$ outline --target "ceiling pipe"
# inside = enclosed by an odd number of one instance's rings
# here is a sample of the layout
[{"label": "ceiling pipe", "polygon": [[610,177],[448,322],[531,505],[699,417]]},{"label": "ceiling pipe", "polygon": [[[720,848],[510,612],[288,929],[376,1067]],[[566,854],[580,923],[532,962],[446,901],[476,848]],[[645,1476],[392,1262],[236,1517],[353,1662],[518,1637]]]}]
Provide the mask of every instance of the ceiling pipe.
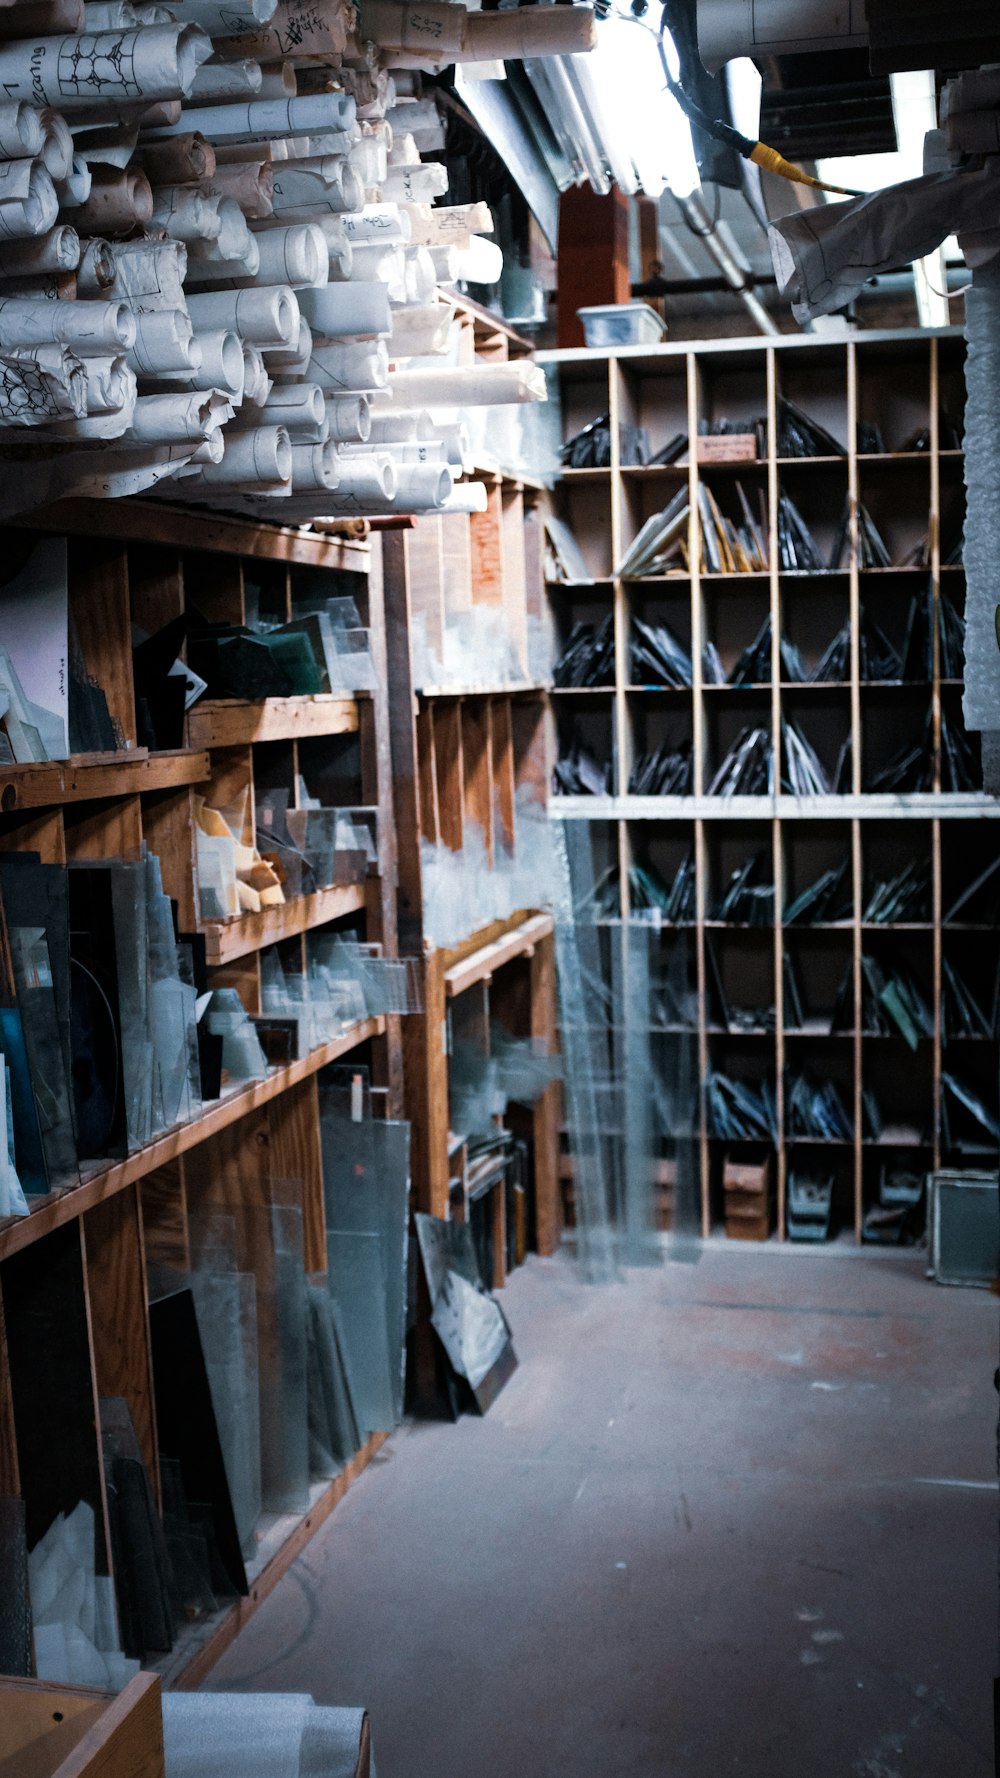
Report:
[{"label": "ceiling pipe", "polygon": [[674,196],[688,226],[703,242],[706,250],[715,261],[728,287],[740,298],[759,330],[765,335],[776,336],[780,334],[780,330],[755,293],[753,278],[736,260],[719,237],[699,193],[684,197]]}]

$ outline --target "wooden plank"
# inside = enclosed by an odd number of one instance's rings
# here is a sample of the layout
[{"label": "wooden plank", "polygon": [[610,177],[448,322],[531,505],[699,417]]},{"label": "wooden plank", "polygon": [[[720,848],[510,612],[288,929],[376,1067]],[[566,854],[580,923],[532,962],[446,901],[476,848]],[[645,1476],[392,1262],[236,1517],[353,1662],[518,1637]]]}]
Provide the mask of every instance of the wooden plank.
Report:
[{"label": "wooden plank", "polygon": [[209,778],[210,762],[206,751],[177,751],[150,753],[143,749],[130,749],[119,754],[78,755],[63,761],[17,766],[0,766],[0,809],[5,814],[19,809],[40,808],[69,802],[124,797],[204,782]]},{"label": "wooden plank", "polygon": [[445,992],[449,999],[464,992],[470,987],[492,975],[495,971],[518,956],[530,955],[534,947],[554,933],[554,920],[549,914],[537,914],[522,918],[521,923],[501,937],[482,946],[444,969]]},{"label": "wooden plank", "polygon": [[406,533],[387,533],[382,540],[382,572],[387,664],[388,718],[392,780],[392,801],[396,831],[398,880],[397,913],[400,945],[405,953],[416,954],[421,950],[423,935],[423,889],[420,846],[422,836],[434,843],[438,837],[436,780],[434,776],[433,727],[429,713],[415,714],[410,635],[410,588],[407,569]]},{"label": "wooden plank", "polygon": [[87,671],[105,693],[111,718],[123,743],[135,745],[136,731],[131,645],[131,632],[126,551],[117,543],[107,541],[106,530],[100,537],[77,544],[68,553],[69,606]]},{"label": "wooden plank", "polygon": [[462,790],[463,798],[463,830],[473,825],[482,836],[489,862],[493,860],[493,803],[491,781],[491,744],[489,699],[471,698],[455,706],[461,723]]},{"label": "wooden plank", "polygon": [[[434,738],[434,721],[431,707],[421,703],[415,715],[419,797],[417,811],[418,825],[416,839],[419,851],[419,839],[424,838],[431,844],[437,844],[441,839]],[[400,795],[397,787],[396,806],[399,811]]]},{"label": "wooden plank", "polygon": [[492,700],[491,713],[491,758],[492,804],[495,827],[494,842],[512,851],[515,843],[515,768],[511,703],[509,698],[498,697]]},{"label": "wooden plank", "polygon": [[448,1212],[448,1087],[443,953],[433,951],[423,959],[423,1013],[402,1020],[407,1115],[413,1126],[413,1142],[411,1155],[413,1207],[443,1218]]},{"label": "wooden plank", "polygon": [[139,1183],[143,1236],[147,1260],[151,1263],[187,1270],[192,1264],[182,1157],[150,1172]]},{"label": "wooden plank", "polygon": [[203,748],[231,747],[259,742],[315,736],[329,736],[354,732],[358,729],[358,704],[356,698],[331,694],[312,695],[254,701],[234,699],[202,699],[194,706],[188,716],[189,733],[192,746]]},{"label": "wooden plank", "polygon": [[468,609],[472,602],[472,562],[471,515],[455,514],[442,518],[443,573],[443,596],[446,616]]},{"label": "wooden plank", "polygon": [[0,1221],[0,1260],[27,1247],[40,1238],[193,1149],[217,1132],[287,1091],[289,1087],[384,1032],[385,1020],[377,1017],[356,1023],[338,1038],[284,1068],[277,1069],[264,1080],[231,1090],[200,1118],[175,1128],[125,1159],[98,1169],[79,1186],[34,1200],[29,1216]]},{"label": "wooden plank", "polygon": [[22,528],[73,535],[90,536],[204,551],[230,556],[250,556],[269,560],[365,572],[368,565],[368,544],[358,541],[320,536],[278,526],[128,498],[112,501],[88,500],[66,500],[38,509],[23,519],[8,521]]},{"label": "wooden plank", "polygon": [[306,1513],[297,1522],[294,1529],[252,1583],[248,1594],[228,1609],[216,1628],[186,1661],[182,1660],[178,1671],[171,1666],[171,1687],[180,1690],[196,1689],[291,1566],[352,1485],[385,1444],[390,1435],[377,1433],[372,1435]]},{"label": "wooden plank", "polygon": [[460,706],[456,703],[435,704],[433,711],[434,749],[438,808],[441,840],[453,850],[460,850],[463,842],[464,822],[461,717]]},{"label": "wooden plank", "polygon": [[[360,739],[365,797],[377,809],[378,877],[370,886],[365,929],[368,940],[380,943],[384,957],[395,957],[399,955],[398,926],[399,834],[397,822],[393,753],[393,719],[389,664],[389,625],[386,602],[384,536],[373,538],[367,584],[367,617],[377,693],[359,706]],[[400,1018],[393,1014],[387,1021],[384,1036],[372,1045],[372,1076],[374,1083],[387,1089],[387,1116],[398,1119],[403,1113],[404,1098]]]},{"label": "wooden plank", "polygon": [[527,587],[526,543],[524,517],[524,497],[521,488],[501,484],[501,517],[504,560],[503,578],[506,630],[514,649],[521,672],[528,676]]},{"label": "wooden plank", "polygon": [[206,961],[211,966],[220,965],[283,939],[315,928],[366,908],[368,897],[368,884],[360,884],[324,888],[311,895],[296,897],[284,904],[239,916],[224,922],[199,922],[198,930],[204,933],[206,941]]},{"label": "wooden plank", "polygon": [[[412,646],[416,629],[420,629],[429,653],[439,661],[443,660],[445,607],[445,527],[450,523],[437,514],[423,515],[413,531],[399,534],[399,547],[402,553],[409,604],[409,628],[404,639],[409,652]],[[394,639],[390,636],[390,650]]]},{"label": "wooden plank", "polygon": [[159,1679],[155,1674],[141,1673],[134,1677],[120,1695],[109,1703],[99,1719],[85,1730],[75,1749],[53,1773],[53,1778],[163,1778],[164,1766],[162,1716]]},{"label": "wooden plank", "polygon": [[[558,1176],[559,1144],[559,1127],[561,1119],[561,1086],[555,1081],[547,1086],[532,1107],[536,1245],[539,1255],[548,1256],[557,1251],[562,1230],[562,1210]],[[529,965],[531,986],[530,1029],[533,1039],[544,1041],[550,1053],[556,1050],[556,967],[554,931],[536,941]]]},{"label": "wooden plank", "polygon": [[134,623],[151,636],[166,625],[180,617],[184,611],[184,590],[182,560],[179,546],[173,549],[147,544],[137,544],[127,551],[127,566],[131,615]]},{"label": "wooden plank", "polygon": [[95,1377],[98,1396],[122,1396],[127,1403],[153,1490],[159,1490],[158,1454],[153,1406],[153,1384],[147,1309],[145,1254],[137,1185],[132,1185],[125,1191],[93,1207],[83,1219],[83,1251],[89,1287]]},{"label": "wooden plank", "polygon": [[0,1676],[0,1778],[53,1778],[91,1724],[99,1722],[114,1694],[52,1684],[42,1681]]},{"label": "wooden plank", "polygon": [[178,904],[178,931],[190,934],[196,932],[198,915],[193,838],[193,792],[190,787],[178,791],[152,794],[144,799],[142,807],[143,837],[152,852],[159,858],[162,884],[165,893]]},{"label": "wooden plank", "polygon": [[54,809],[38,814],[17,814],[0,822],[0,851],[36,852],[43,863],[66,863],[66,853],[64,823],[61,809]]},{"label": "wooden plank", "polygon": [[322,1154],[317,1081],[313,1075],[270,1103],[267,1109],[267,1126],[262,1147],[272,1177],[282,1179],[301,1179],[303,1187],[303,1217],[306,1273],[326,1272],[327,1263]]},{"label": "wooden plank", "polygon": [[487,487],[487,506],[485,511],[470,514],[472,601],[474,605],[485,605],[503,609],[505,600],[504,585],[503,491],[498,480],[492,487]]},{"label": "wooden plank", "polygon": [[70,804],[63,817],[66,853],[69,860],[89,859],[100,860],[137,856],[142,845],[143,831],[140,799],[135,795],[108,802],[101,801]]}]

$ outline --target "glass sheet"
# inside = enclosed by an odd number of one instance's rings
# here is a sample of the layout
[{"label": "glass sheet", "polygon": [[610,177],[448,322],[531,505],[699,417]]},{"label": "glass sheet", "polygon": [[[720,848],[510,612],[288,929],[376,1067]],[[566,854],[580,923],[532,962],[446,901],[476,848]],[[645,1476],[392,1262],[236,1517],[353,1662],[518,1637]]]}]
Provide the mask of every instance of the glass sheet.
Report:
[{"label": "glass sheet", "polygon": [[256,1548],[256,1529],[262,1509],[260,1400],[259,1387],[256,1282],[252,1275],[227,1269],[219,1270],[206,1263],[212,1250],[201,1251],[191,1280],[205,1360],[241,1549],[248,1558]]},{"label": "glass sheet", "polygon": [[55,993],[48,941],[44,927],[9,925],[8,930],[11,960],[40,1140],[50,1187],[70,1185],[79,1181],[72,1103]]}]

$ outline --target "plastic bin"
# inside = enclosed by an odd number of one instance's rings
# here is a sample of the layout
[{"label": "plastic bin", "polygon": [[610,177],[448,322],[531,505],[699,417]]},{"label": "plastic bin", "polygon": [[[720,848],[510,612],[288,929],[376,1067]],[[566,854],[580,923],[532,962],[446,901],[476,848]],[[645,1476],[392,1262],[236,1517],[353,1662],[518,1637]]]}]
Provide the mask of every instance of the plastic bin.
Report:
[{"label": "plastic bin", "polygon": [[602,348],[612,346],[634,346],[660,343],[666,333],[666,325],[656,311],[642,300],[627,303],[591,306],[578,309],[577,313],[584,327],[587,348]]}]

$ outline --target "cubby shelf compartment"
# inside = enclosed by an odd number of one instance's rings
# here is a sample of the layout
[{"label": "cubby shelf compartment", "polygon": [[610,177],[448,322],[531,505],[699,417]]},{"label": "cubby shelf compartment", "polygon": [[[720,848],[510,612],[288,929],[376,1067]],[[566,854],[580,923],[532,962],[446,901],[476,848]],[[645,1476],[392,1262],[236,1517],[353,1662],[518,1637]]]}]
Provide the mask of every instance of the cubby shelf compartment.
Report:
[{"label": "cubby shelf compartment", "polygon": [[260,911],[237,916],[227,921],[202,921],[199,927],[205,938],[206,961],[210,967],[219,967],[289,937],[301,934],[333,921],[364,910],[368,903],[368,889],[364,883],[327,887]]}]

